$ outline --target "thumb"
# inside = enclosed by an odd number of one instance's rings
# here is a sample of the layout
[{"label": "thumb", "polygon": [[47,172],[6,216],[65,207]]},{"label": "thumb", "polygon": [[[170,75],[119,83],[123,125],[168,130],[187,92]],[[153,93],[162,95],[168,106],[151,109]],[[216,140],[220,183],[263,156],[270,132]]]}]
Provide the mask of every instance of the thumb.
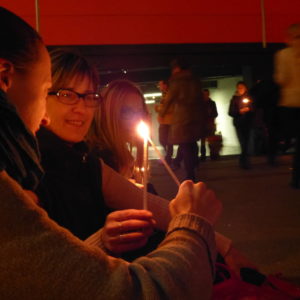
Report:
[{"label": "thumb", "polygon": [[193,181],[189,180],[185,180],[180,186],[177,195],[177,197],[188,197],[188,198],[192,197],[193,193],[193,185],[194,185]]}]

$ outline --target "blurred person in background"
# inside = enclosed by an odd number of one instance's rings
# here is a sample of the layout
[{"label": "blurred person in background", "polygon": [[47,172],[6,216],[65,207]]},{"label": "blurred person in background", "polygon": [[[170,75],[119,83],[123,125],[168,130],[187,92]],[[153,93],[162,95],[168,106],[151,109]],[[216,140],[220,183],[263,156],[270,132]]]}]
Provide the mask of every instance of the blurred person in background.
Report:
[{"label": "blurred person in background", "polygon": [[163,80],[159,81],[158,86],[162,94],[162,96],[159,104],[155,106],[155,110],[158,114],[157,118],[159,123],[159,141],[160,143],[164,148],[166,154],[165,157],[166,162],[171,165],[172,164],[173,146],[173,145],[169,143],[168,139],[170,130],[170,126],[172,118],[172,111],[170,107],[169,111],[164,112],[164,113],[163,117],[161,114],[162,111],[164,111],[165,99],[168,87],[168,83],[167,80]]},{"label": "blurred person in background", "polygon": [[287,30],[287,47],[279,51],[275,54],[275,62],[274,60],[275,67],[274,80],[280,87],[280,98],[278,103],[280,111],[280,119],[281,125],[284,129],[285,135],[291,138],[295,138],[295,149],[293,161],[293,166],[291,182],[291,186],[294,188],[300,188],[300,23],[290,25]]},{"label": "blurred person in background", "polygon": [[216,104],[210,97],[210,94],[209,89],[203,89],[203,97],[205,113],[205,121],[204,128],[205,126],[204,135],[200,140],[201,145],[200,150],[201,155],[200,158],[201,162],[206,160],[206,146],[207,138],[208,138],[215,135],[216,129],[215,119],[217,118],[218,114]]},{"label": "blurred person in background", "polygon": [[172,117],[169,136],[169,143],[178,145],[179,147],[176,159],[173,160],[176,165],[178,159],[182,157],[184,164],[186,175],[186,179],[196,180],[195,169],[198,159],[198,147],[197,142],[203,134],[204,120],[204,114],[202,97],[201,82],[189,69],[187,64],[182,58],[171,61],[171,70],[172,74],[169,80],[169,86],[164,101],[165,104],[161,112],[161,116],[165,116],[171,109],[172,113]]},{"label": "blurred person in background", "polygon": [[249,154],[249,148],[250,136],[251,130],[253,126],[254,108],[253,101],[248,93],[248,88],[244,81],[239,81],[236,86],[236,90],[235,94],[231,99],[228,113],[233,119],[233,124],[236,130],[237,136],[240,144],[241,152],[239,160],[239,164],[242,169],[250,169]]}]

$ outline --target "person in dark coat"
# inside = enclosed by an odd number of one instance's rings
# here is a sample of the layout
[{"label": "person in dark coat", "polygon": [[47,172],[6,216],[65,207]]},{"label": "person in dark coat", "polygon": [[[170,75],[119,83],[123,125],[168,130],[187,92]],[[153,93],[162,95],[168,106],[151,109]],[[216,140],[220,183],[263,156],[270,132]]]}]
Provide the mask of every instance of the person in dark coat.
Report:
[{"label": "person in dark coat", "polygon": [[240,167],[244,169],[250,169],[248,147],[249,149],[250,134],[252,127],[254,113],[253,101],[248,93],[248,88],[244,81],[239,81],[236,86],[236,93],[232,98],[230,102],[229,110],[228,114],[233,118],[233,124],[236,130],[237,135],[240,145],[241,149],[241,153],[240,157],[239,162]]},{"label": "person in dark coat", "polygon": [[178,150],[182,156],[184,163],[186,174],[186,179],[195,180],[195,166],[197,165],[198,155],[198,150],[197,141],[203,136],[203,127],[204,117],[202,117],[204,110],[202,96],[201,83],[199,79],[192,74],[192,73],[182,61],[176,60],[172,62],[172,75],[169,81],[169,87],[165,97],[163,111],[161,111],[161,116],[164,116],[172,107],[172,117],[169,135],[169,143],[180,146]]},{"label": "person in dark coat", "polygon": [[218,115],[216,104],[210,97],[210,93],[208,89],[203,89],[203,94],[204,106],[206,115],[205,126],[205,131],[204,136],[200,139],[201,145],[200,151],[201,153],[201,161],[205,161],[206,159],[206,144],[207,138],[214,135],[216,130],[216,127],[215,120]]}]

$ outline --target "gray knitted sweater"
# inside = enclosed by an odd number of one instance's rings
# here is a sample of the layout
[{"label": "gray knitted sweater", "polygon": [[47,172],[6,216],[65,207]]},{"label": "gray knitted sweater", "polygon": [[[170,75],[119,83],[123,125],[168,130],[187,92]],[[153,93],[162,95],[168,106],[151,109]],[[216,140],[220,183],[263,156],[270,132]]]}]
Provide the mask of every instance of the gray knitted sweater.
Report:
[{"label": "gray knitted sweater", "polygon": [[171,221],[166,239],[162,243],[157,250],[130,263],[120,259],[107,256],[100,248],[88,246],[51,220],[47,215],[44,210],[37,206],[18,184],[4,172],[0,172],[0,299],[8,300],[13,299],[47,299],[51,300],[64,299],[131,299],[209,299],[211,293],[215,253],[214,234],[210,225],[198,216],[188,214],[178,216]]}]

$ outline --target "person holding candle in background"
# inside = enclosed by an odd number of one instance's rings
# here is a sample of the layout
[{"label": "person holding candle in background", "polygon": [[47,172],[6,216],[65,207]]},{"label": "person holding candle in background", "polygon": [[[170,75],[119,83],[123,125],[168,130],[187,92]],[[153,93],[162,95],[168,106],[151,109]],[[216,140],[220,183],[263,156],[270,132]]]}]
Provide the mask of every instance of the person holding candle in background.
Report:
[{"label": "person holding candle in background", "polygon": [[242,169],[249,169],[250,167],[248,149],[249,148],[250,134],[252,127],[253,123],[254,111],[253,99],[249,96],[248,92],[248,88],[244,81],[239,81],[236,86],[236,93],[232,98],[230,102],[229,110],[228,114],[233,118],[233,124],[236,130],[237,136],[240,144],[241,150],[241,154],[239,160],[239,164]]},{"label": "person holding candle in background", "polygon": [[[50,60],[46,49],[39,35],[27,24],[17,16],[0,7],[0,27],[6,29],[0,31],[1,44],[0,49],[0,132],[0,198],[0,226],[0,256],[0,294],[3,299],[79,299],[182,299],[186,297],[190,299],[210,299],[214,265],[214,236],[211,225],[216,221],[221,209],[221,204],[203,183],[194,184],[188,181],[182,184],[178,195],[170,204],[170,213],[172,218],[166,238],[160,248],[147,257],[142,257],[131,263],[108,256],[100,249],[83,242],[51,220],[42,208],[36,203],[44,199],[38,199],[33,193],[43,172],[39,164],[39,153],[34,135],[40,124],[49,125],[49,118],[45,116],[47,90],[51,87]],[[76,101],[82,112],[95,101],[91,98],[92,90],[76,91],[74,86],[69,100]],[[77,127],[79,133],[89,119],[65,119],[67,128]],[[83,83],[89,77],[81,77]],[[89,158],[82,156],[83,163]]]}]

